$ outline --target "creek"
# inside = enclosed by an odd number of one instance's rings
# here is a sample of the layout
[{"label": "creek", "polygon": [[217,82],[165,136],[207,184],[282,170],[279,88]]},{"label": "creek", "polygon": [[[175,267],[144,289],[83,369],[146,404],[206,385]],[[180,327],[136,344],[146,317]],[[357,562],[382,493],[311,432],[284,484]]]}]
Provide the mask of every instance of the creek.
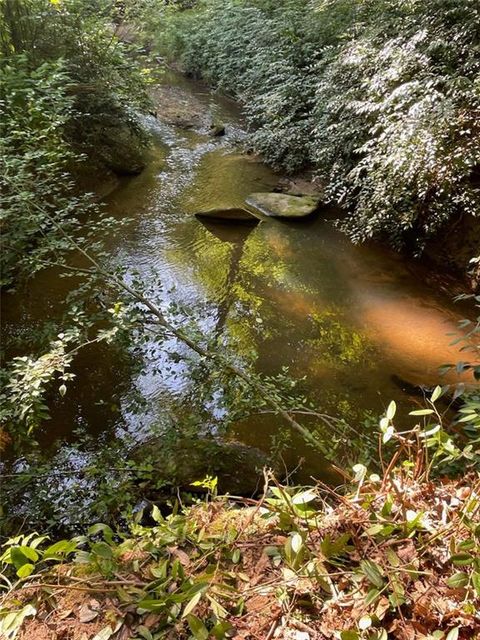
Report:
[{"label": "creek", "polygon": [[[164,307],[173,304],[186,308],[205,334],[253,363],[257,372],[274,376],[287,367],[291,377],[299,380],[299,390],[322,412],[345,419],[360,432],[375,429],[375,419],[393,399],[405,414],[412,409],[412,400],[399,381],[432,386],[443,381],[437,369],[444,363],[460,361],[459,346],[450,346],[459,319],[466,315],[438,285],[428,268],[375,244],[355,246],[321,214],[304,222],[288,223],[270,218],[255,226],[202,223],[192,213],[214,207],[240,207],[249,193],[274,189],[280,178],[256,157],[241,150],[245,132],[238,106],[209,92],[205,87],[170,73],[157,93],[159,116],[145,119],[155,141],[150,163],[140,175],[122,179],[117,188],[103,199],[108,212],[119,219],[129,218],[118,235],[106,242],[112,262],[136,270],[147,283],[155,271],[163,285],[154,294]],[[196,401],[190,361],[170,358],[169,349],[186,356],[186,349],[171,342],[160,349],[148,343],[137,350],[143,368],[133,371],[116,349],[98,345],[81,352],[74,365],[75,379],[64,398],[55,398],[51,419],[38,436],[41,447],[52,451],[76,441],[79,430],[91,434],[101,447],[128,434],[139,442],[150,435],[152,424],[161,424],[167,414],[181,421]],[[2,327],[7,337],[26,336],[43,321],[60,317],[70,284],[53,269],[38,274],[29,285],[5,297]],[[264,413],[244,419],[229,430],[225,437],[268,451],[279,426],[279,418]],[[293,468],[303,458],[305,475],[329,479],[329,470],[325,460],[294,435],[284,461]],[[226,124],[226,135],[214,138],[208,128],[212,121]],[[353,456],[359,442],[343,443]],[[132,393],[144,401],[133,410]],[[212,407],[212,415],[221,422],[222,412]],[[167,100],[167,117],[162,117],[162,100]]]}]

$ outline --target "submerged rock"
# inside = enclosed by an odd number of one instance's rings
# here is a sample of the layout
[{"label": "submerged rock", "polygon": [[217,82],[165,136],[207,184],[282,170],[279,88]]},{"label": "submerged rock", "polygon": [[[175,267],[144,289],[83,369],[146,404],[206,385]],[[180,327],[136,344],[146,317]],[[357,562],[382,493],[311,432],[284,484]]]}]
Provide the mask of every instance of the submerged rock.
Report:
[{"label": "submerged rock", "polygon": [[319,198],[312,196],[296,196],[279,193],[253,193],[244,201],[254,214],[260,214],[264,216],[289,219],[303,218],[311,215],[317,210],[319,203]]},{"label": "submerged rock", "polygon": [[225,135],[226,131],[225,125],[221,124],[212,123],[210,127],[210,134],[215,137],[220,137]]},{"label": "submerged rock", "polygon": [[252,213],[245,209],[233,207],[235,208],[217,208],[195,213],[195,216],[205,219],[216,220],[227,222],[258,223],[258,218],[253,215]]},{"label": "submerged rock", "polygon": [[210,211],[214,209],[245,209],[245,199],[250,193],[258,191],[270,191],[278,181],[278,177],[274,174],[270,168],[260,162],[258,158],[244,155],[235,151],[227,150],[221,146],[214,148],[212,144],[212,150],[205,153],[198,165],[195,178],[187,189],[182,193],[179,204],[184,211],[193,214],[197,212]]},{"label": "submerged rock", "polygon": [[153,86],[149,92],[155,106],[156,116],[159,120],[183,129],[199,129],[207,127],[210,121],[208,110],[191,92],[182,87],[168,84]]},{"label": "submerged rock", "polygon": [[151,459],[165,485],[179,487],[187,491],[193,491],[192,482],[201,481],[208,475],[218,477],[218,492],[236,495],[250,496],[256,493],[260,487],[263,467],[268,465],[268,458],[261,450],[235,441],[228,442],[207,438],[190,439],[182,438],[175,442],[167,445],[159,437],[137,447],[131,457],[137,460]]}]

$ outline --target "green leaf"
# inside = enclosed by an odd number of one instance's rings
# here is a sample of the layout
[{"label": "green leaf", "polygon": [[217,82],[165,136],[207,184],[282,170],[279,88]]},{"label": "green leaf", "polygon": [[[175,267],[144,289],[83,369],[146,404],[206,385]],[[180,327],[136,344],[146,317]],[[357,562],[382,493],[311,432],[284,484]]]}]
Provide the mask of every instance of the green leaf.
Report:
[{"label": "green leaf", "polygon": [[79,564],[88,564],[92,561],[92,557],[91,553],[84,551],[79,551],[75,556],[75,557],[74,561]]},{"label": "green leaf", "polygon": [[477,597],[480,597],[480,572],[474,572],[471,577],[472,579],[472,583],[477,595]]},{"label": "green leaf", "polygon": [[392,400],[389,405],[387,409],[386,416],[389,420],[392,420],[394,418],[396,411],[396,405],[395,401]]},{"label": "green leaf", "polygon": [[385,444],[392,438],[395,433],[395,428],[391,425],[389,426],[388,426],[385,432],[382,437],[382,441],[384,445]]},{"label": "green leaf", "polygon": [[434,413],[435,412],[431,409],[420,409],[422,410],[417,410],[409,412],[409,415],[414,416],[421,416],[430,415]]},{"label": "green leaf", "polygon": [[61,540],[53,544],[48,547],[43,554],[43,559],[54,558],[54,557],[63,556],[67,555],[77,549],[77,542],[70,540]]},{"label": "green leaf", "polygon": [[159,611],[165,608],[165,601],[158,599],[145,599],[138,602],[138,609],[149,611]]},{"label": "green leaf", "polygon": [[364,601],[367,606],[372,603],[379,597],[381,592],[376,588],[371,588],[373,589],[370,589],[366,596]]},{"label": "green leaf", "polygon": [[464,572],[458,572],[450,576],[447,580],[447,586],[454,588],[460,588],[465,586],[468,584],[469,578],[468,574]]},{"label": "green leaf", "polygon": [[30,560],[34,562],[35,562],[39,559],[39,555],[37,551],[32,547],[30,546],[25,546],[23,545],[19,547],[18,548],[24,556]]},{"label": "green leaf", "polygon": [[209,595],[207,593],[207,597],[210,603],[211,607],[212,610],[217,619],[221,620],[227,617],[228,616],[228,612],[221,606],[219,602]]},{"label": "green leaf", "polygon": [[296,505],[308,503],[316,499],[318,495],[312,490],[307,490],[292,496],[292,503]]},{"label": "green leaf", "polygon": [[360,568],[361,572],[365,575],[374,586],[380,589],[384,586],[384,581],[382,575],[381,568],[374,562],[370,560],[364,560],[360,562]]},{"label": "green leaf", "polygon": [[13,633],[21,627],[26,617],[35,616],[37,611],[32,605],[28,604],[19,610],[10,612],[0,620],[0,632],[8,633],[11,638],[15,637],[16,633]]},{"label": "green leaf", "polygon": [[459,634],[459,627],[455,627],[450,630],[446,637],[446,640],[458,640]]},{"label": "green leaf", "polygon": [[114,631],[110,626],[106,626],[97,633],[92,639],[93,640],[109,640],[109,638],[113,635]]},{"label": "green leaf", "polygon": [[111,547],[105,542],[101,541],[94,544],[91,549],[92,553],[104,559],[110,560],[114,556]]},{"label": "green leaf", "polygon": [[26,578],[32,574],[35,568],[35,564],[26,563],[19,568],[17,572],[17,576],[21,578]]},{"label": "green leaf", "polygon": [[433,391],[431,396],[430,401],[433,403],[435,403],[437,399],[441,396],[442,392],[442,388],[441,387],[437,385]]},{"label": "green leaf", "polygon": [[102,523],[98,523],[88,528],[88,534],[92,536],[100,533],[104,533],[105,538],[110,539],[113,537],[114,533],[110,526]]},{"label": "green leaf", "polygon": [[234,628],[232,624],[226,620],[222,620],[215,625],[211,631],[211,632],[217,640],[225,640],[226,635],[229,631],[233,638],[234,632]]},{"label": "green leaf", "polygon": [[468,415],[463,417],[457,421],[462,423],[465,422],[475,422],[478,418],[478,414],[476,413],[472,413]]},{"label": "green leaf", "polygon": [[395,552],[392,548],[387,548],[386,552],[388,561],[392,566],[393,567],[399,567],[401,563],[399,556]]},{"label": "green leaf", "polygon": [[458,546],[458,549],[462,551],[468,551],[475,548],[476,544],[474,540],[470,538],[461,542]]},{"label": "green leaf", "polygon": [[199,618],[191,614],[187,616],[187,621],[191,631],[193,635],[196,640],[208,640],[209,634],[208,630],[203,623]]},{"label": "green leaf", "polygon": [[456,554],[452,555],[450,559],[453,564],[463,566],[469,565],[473,563],[474,562],[474,558],[471,554],[467,553],[458,553],[460,554]]},{"label": "green leaf", "polygon": [[146,640],[153,640],[153,638],[152,634],[149,629],[145,626],[141,625],[136,628],[136,633]]},{"label": "green leaf", "polygon": [[164,519],[162,515],[158,506],[157,505],[153,505],[151,516],[156,523],[161,523]]},{"label": "green leaf", "polygon": [[354,630],[345,630],[347,631],[342,631],[340,635],[341,640],[359,640],[360,636],[358,632]]},{"label": "green leaf", "polygon": [[12,547],[10,550],[10,558],[13,565],[18,569],[25,564],[28,563],[28,559],[20,549],[20,547]]},{"label": "green leaf", "polygon": [[197,605],[202,597],[203,593],[202,591],[198,591],[198,592],[194,594],[194,595],[186,605],[182,615],[183,618],[188,616],[194,609]]},{"label": "green leaf", "polygon": [[301,549],[303,545],[303,541],[302,537],[299,533],[295,533],[292,538],[291,541],[291,545],[292,549],[295,554],[298,554]]}]

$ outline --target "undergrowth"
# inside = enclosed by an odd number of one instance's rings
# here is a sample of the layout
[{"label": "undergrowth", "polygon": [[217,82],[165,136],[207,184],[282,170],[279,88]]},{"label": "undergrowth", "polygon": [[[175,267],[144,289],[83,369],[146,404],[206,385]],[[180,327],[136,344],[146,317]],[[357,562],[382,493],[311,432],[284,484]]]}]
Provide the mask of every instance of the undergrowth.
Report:
[{"label": "undergrowth", "polygon": [[[409,431],[397,432],[393,424],[396,406],[392,402],[381,424],[379,451],[381,474],[372,473],[359,463],[344,486],[334,489],[318,482],[309,487],[284,487],[266,470],[263,493],[257,501],[216,495],[216,478],[201,480],[206,497],[190,508],[174,503],[167,515],[154,505],[149,515],[152,526],[142,525],[141,514],[132,518],[127,534],[103,524],[94,525],[82,536],[53,543],[45,536],[36,534],[15,536],[6,543],[2,557],[4,590],[0,627],[6,638],[135,639],[158,640],[164,638],[282,638],[364,640],[427,638],[434,640],[464,640],[480,636],[480,473],[473,468],[457,480],[433,478],[434,466],[448,462],[448,451],[428,442],[439,432],[420,424]],[[430,409],[413,412],[420,420],[429,419]],[[430,400],[434,416],[439,387]],[[393,451],[387,458],[386,451],[394,443]]]}]

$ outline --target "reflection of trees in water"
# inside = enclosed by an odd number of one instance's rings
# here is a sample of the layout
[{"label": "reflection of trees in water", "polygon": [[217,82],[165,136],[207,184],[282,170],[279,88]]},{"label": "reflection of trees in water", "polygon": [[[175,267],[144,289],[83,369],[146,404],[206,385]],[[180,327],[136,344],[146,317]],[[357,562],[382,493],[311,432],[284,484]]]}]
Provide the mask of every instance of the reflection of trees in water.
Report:
[{"label": "reflection of trees in water", "polygon": [[[304,229],[268,223],[255,227],[208,221],[191,226],[191,220],[185,230],[190,240],[170,250],[170,256],[179,264],[193,265],[190,274],[210,301],[203,309],[211,319],[207,336],[216,346],[229,345],[235,356],[267,374],[277,374],[284,365],[290,365],[292,378],[301,378],[307,373],[308,379],[298,385],[298,393],[314,399],[318,408],[359,425],[364,419],[362,404],[356,405],[356,388],[345,389],[344,377],[348,369],[363,369],[364,373],[374,366],[368,358],[370,346],[364,336],[350,325],[343,306],[329,299],[331,288],[335,284],[336,268],[330,256],[323,255],[312,266],[311,255],[297,255],[305,236]],[[203,430],[228,425],[230,413],[222,401],[222,391],[212,394],[216,381],[209,381],[211,372],[201,363],[191,363],[189,368],[190,379],[198,381],[188,391],[188,402],[180,402],[187,413],[194,408],[202,416]],[[244,426],[228,433],[268,451],[274,439],[280,436],[278,420],[274,415],[269,419],[252,415],[244,421]],[[320,463],[317,455],[303,443],[296,448],[312,467]],[[323,425],[322,430],[328,443],[333,437]],[[257,432],[261,422],[262,438]],[[321,277],[315,268],[322,270]]]},{"label": "reflection of trees in water", "polygon": [[[370,346],[361,331],[355,328],[338,300],[332,300],[331,293],[337,278],[336,266],[330,255],[320,257],[316,264],[310,264],[310,255],[303,259],[299,253],[306,231],[302,228],[271,224],[255,227],[208,222],[197,226],[193,240],[187,245],[175,248],[176,260],[192,262],[191,251],[195,253],[194,259],[198,266],[193,276],[200,281],[207,295],[211,299],[215,318],[213,334],[217,342],[222,339],[233,347],[238,355],[248,358],[255,346],[263,351],[263,362],[281,366],[281,355],[289,356],[301,365],[300,376],[308,372],[314,374],[353,365],[366,365]],[[337,292],[337,297],[344,301],[345,291]]]},{"label": "reflection of trees in water", "polygon": [[235,292],[235,285],[238,279],[242,257],[244,253],[245,244],[248,237],[254,227],[249,224],[237,224],[233,226],[214,222],[203,222],[206,229],[222,242],[228,242],[231,246],[228,258],[228,267],[225,279],[222,286],[223,293],[217,307],[217,318],[215,323],[214,332],[215,341],[218,343],[224,332],[228,316],[231,308],[236,299]]}]

